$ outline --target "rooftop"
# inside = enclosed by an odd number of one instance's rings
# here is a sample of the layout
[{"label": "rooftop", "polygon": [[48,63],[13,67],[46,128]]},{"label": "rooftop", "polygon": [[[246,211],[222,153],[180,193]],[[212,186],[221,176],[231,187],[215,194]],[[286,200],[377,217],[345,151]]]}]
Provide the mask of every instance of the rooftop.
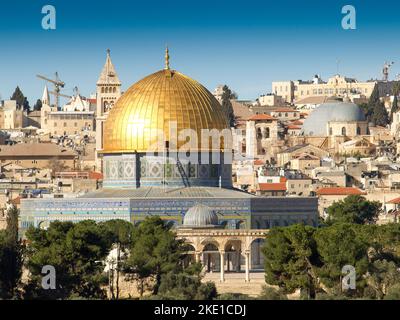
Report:
[{"label": "rooftop", "polygon": [[129,198],[150,199],[165,198],[169,199],[192,198],[253,198],[254,196],[246,192],[235,189],[227,189],[215,187],[198,187],[176,188],[165,189],[161,187],[142,187],[137,189],[111,188],[105,188],[85,194],[80,198]]},{"label": "rooftop", "polygon": [[317,195],[365,195],[366,193],[359,189],[352,187],[328,187],[324,188],[321,188],[316,191]]},{"label": "rooftop", "polygon": [[277,119],[269,115],[265,114],[257,114],[247,119],[250,121],[268,120],[277,120]]}]

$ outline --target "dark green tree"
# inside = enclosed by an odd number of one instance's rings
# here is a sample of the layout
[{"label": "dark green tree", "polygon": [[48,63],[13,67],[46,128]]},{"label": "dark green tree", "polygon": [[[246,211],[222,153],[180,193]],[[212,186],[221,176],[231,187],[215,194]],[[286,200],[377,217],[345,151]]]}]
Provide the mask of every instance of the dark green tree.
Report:
[{"label": "dark green tree", "polygon": [[[68,222],[53,221],[47,230],[43,230],[38,228],[29,228],[26,234],[29,245],[27,251],[27,266],[31,274],[29,282],[25,289],[25,298],[36,299],[34,298],[49,299],[66,299],[78,297],[85,298],[105,298],[105,293],[101,286],[106,283],[106,279],[103,273],[104,265],[100,262],[104,260],[109,251],[109,243],[102,233],[102,229],[93,221],[87,220],[75,224]],[[54,267],[56,271],[56,290],[44,290],[41,285],[42,275],[42,267],[46,265],[50,265]]]},{"label": "dark green tree", "polygon": [[42,103],[41,99],[37,99],[37,100],[33,108],[34,111],[40,111],[42,107]]},{"label": "dark green tree", "polygon": [[6,299],[17,298],[19,295],[18,289],[21,278],[23,260],[22,262],[23,246],[18,238],[18,211],[15,207],[11,207],[7,212],[7,229],[0,231],[0,298]]},{"label": "dark green tree", "polygon": [[287,227],[283,227],[273,228],[269,233],[262,250],[264,255],[265,271],[266,284],[277,285],[282,289],[284,293],[293,293],[296,289],[300,289],[308,294],[310,298],[315,297],[317,285],[317,278],[316,269],[319,263],[316,248],[316,244],[313,237],[315,230],[313,227],[301,225],[294,225]]},{"label": "dark green tree", "polygon": [[179,264],[185,252],[185,248],[183,240],[176,239],[176,234],[171,231],[171,225],[166,223],[158,217],[148,217],[135,228],[132,234],[132,245],[130,251],[130,255],[126,263],[125,272],[133,276],[134,279],[138,281],[138,287],[141,297],[144,291],[146,282],[152,277],[153,283],[151,286],[153,294],[157,295],[161,282],[161,277],[169,272],[179,270],[180,266]]},{"label": "dark green tree", "polygon": [[226,85],[224,85],[222,91],[223,89],[222,98],[222,106],[229,120],[230,127],[234,127],[236,125],[236,121],[232,104],[231,99],[237,99],[237,95]]},{"label": "dark green tree", "polygon": [[25,101],[25,97],[18,85],[10,98],[11,100],[15,100],[19,108],[23,108],[24,106]]},{"label": "dark green tree", "polygon": [[360,235],[359,230],[365,226],[346,223],[338,223],[328,227],[318,229],[315,234],[315,239],[319,256],[322,264],[318,271],[318,275],[323,287],[330,294],[341,294],[342,284],[341,285],[342,273],[342,268],[347,265],[355,267],[357,279],[356,292],[349,291],[347,294],[360,295],[366,284],[363,276],[367,272],[369,263],[368,256],[368,250],[369,246]]},{"label": "dark green tree", "polygon": [[217,294],[216,288],[213,282],[202,283],[200,274],[202,266],[196,263],[185,269],[178,271],[171,271],[162,275],[159,289],[156,299],[169,300],[210,300],[216,298]]},{"label": "dark green tree", "polygon": [[389,117],[386,109],[384,103],[380,100],[378,86],[375,86],[371,94],[368,104],[367,116],[368,120],[372,122],[376,125],[383,126],[385,127],[389,122]]},{"label": "dark green tree", "polygon": [[333,203],[331,206],[327,208],[328,218],[328,222],[332,223],[337,222],[347,222],[359,224],[371,223],[375,221],[379,213],[381,207],[381,203],[376,201],[368,201],[365,197],[358,195],[351,195],[342,200]]}]

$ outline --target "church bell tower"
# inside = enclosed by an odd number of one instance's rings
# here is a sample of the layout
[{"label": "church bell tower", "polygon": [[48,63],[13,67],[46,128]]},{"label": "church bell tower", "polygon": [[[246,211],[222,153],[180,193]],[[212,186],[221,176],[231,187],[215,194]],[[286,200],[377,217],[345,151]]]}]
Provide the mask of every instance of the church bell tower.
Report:
[{"label": "church bell tower", "polygon": [[105,63],[96,85],[96,96],[97,100],[96,117],[96,164],[97,170],[102,170],[101,159],[97,153],[103,149],[104,123],[108,116],[108,114],[118,99],[121,95],[121,84],[110,56],[110,50],[108,49]]}]

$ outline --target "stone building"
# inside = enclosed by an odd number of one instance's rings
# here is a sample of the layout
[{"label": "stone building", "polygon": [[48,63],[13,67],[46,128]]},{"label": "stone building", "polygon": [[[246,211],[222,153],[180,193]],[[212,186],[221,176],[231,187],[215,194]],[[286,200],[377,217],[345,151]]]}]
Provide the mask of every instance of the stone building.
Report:
[{"label": "stone building", "polygon": [[292,198],[278,197],[270,198],[260,197],[232,188],[232,165],[220,155],[232,153],[232,149],[227,148],[221,136],[217,137],[217,143],[202,143],[198,141],[188,149],[183,149],[188,141],[183,138],[175,140],[174,131],[171,132],[171,123],[176,124],[177,132],[189,129],[201,136],[204,131],[213,130],[218,132],[231,131],[228,125],[228,120],[219,103],[209,91],[196,81],[169,67],[169,56],[167,51],[165,68],[148,76],[131,86],[118,100],[110,110],[104,125],[104,133],[101,153],[103,158],[104,166],[103,188],[74,198],[21,199],[21,235],[30,225],[46,228],[51,221],[79,221],[87,219],[98,221],[121,219],[137,223],[149,216],[156,215],[176,225],[182,224],[183,219],[188,210],[199,203],[209,207],[217,214],[219,223],[223,228],[232,230],[267,229],[276,225],[287,225],[300,222],[313,225],[317,224],[317,201],[316,197]]},{"label": "stone building", "polygon": [[264,114],[256,114],[247,119],[246,126],[246,152],[247,156],[255,158],[259,156],[268,156],[272,155],[272,148],[276,143],[278,139],[278,120],[270,115]]},{"label": "stone building", "polygon": [[109,113],[121,95],[121,81],[120,81],[113,63],[111,62],[110,50],[107,50],[106,62],[105,63],[96,84],[96,98],[97,102],[96,111],[96,160],[97,170],[102,170],[102,163],[100,153],[103,149],[104,125]]}]

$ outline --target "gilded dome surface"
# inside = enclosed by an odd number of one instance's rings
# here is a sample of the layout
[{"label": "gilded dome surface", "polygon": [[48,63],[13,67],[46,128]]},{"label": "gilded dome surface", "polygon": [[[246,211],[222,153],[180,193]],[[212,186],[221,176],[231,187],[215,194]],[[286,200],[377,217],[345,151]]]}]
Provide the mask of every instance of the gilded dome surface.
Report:
[{"label": "gilded dome surface", "polygon": [[[229,128],[227,117],[218,101],[206,88],[196,81],[185,75],[173,70],[166,68],[148,76],[134,84],[120,97],[115,105],[111,110],[105,123],[104,132],[103,153],[132,152],[145,152],[158,141],[158,134],[161,129],[164,133],[165,141],[170,141],[170,121],[175,121],[178,134],[184,129],[191,129],[196,130],[200,148],[201,129],[216,129],[221,130]],[[178,142],[178,148],[187,142],[185,141]]]}]

